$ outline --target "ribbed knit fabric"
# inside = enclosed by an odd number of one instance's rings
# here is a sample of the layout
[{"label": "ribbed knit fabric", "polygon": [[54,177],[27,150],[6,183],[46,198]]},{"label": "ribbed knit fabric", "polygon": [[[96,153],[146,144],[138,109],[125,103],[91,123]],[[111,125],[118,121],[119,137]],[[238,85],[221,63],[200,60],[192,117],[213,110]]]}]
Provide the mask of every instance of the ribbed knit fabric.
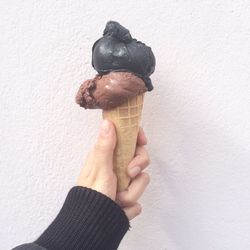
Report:
[{"label": "ribbed knit fabric", "polygon": [[128,219],[122,209],[111,199],[105,195],[89,188],[83,187],[73,187],[68,194],[68,195],[61,210],[55,219],[45,231],[35,242],[36,244],[49,250],[114,250],[118,248],[120,242],[127,231],[130,227]]}]

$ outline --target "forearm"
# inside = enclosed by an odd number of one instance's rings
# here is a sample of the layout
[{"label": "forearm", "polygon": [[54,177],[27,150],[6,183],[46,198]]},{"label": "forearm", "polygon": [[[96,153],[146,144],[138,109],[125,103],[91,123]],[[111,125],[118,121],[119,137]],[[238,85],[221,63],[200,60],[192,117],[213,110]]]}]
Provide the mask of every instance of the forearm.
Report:
[{"label": "forearm", "polygon": [[77,249],[108,250],[117,249],[120,242],[129,228],[129,222],[123,210],[111,199],[103,194],[91,189],[83,187],[73,187],[70,191],[61,210],[55,219],[39,238],[35,241],[33,245],[25,245],[15,248],[15,250],[19,250],[28,249],[33,250],[51,249],[55,250],[59,249],[64,250]]}]

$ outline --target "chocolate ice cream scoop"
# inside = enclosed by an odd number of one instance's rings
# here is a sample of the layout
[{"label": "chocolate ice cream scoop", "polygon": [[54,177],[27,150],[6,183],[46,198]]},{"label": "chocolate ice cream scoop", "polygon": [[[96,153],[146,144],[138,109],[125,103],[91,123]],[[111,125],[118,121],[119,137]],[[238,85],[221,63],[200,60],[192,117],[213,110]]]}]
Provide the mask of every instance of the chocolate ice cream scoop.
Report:
[{"label": "chocolate ice cream scoop", "polygon": [[147,91],[145,84],[142,79],[129,72],[111,72],[104,75],[98,75],[94,78],[86,81],[81,85],[76,96],[76,103],[83,107],[87,109],[91,109],[100,108],[106,110],[114,108],[120,105],[128,99],[141,94]]},{"label": "chocolate ice cream scoop", "polygon": [[108,120],[114,124],[116,131],[116,144],[113,156],[114,173],[117,175],[117,192],[126,190],[130,182],[130,178],[127,173],[127,167],[135,155],[136,145],[142,114],[144,99],[144,93],[153,89],[150,76],[154,71],[155,67],[155,58],[151,48],[133,38],[128,30],[116,22],[110,20],[106,25],[103,35],[100,39],[96,41],[92,48],[92,65],[98,73],[93,79],[86,80],[80,87],[76,96],[76,102],[82,107],[86,109],[102,109],[102,118]]},{"label": "chocolate ice cream scoop", "polygon": [[151,48],[131,37],[130,31],[120,25],[118,22],[110,21],[106,25],[103,35],[103,37],[96,41],[92,49],[92,64],[99,74],[103,75],[112,71],[116,71],[120,72],[124,71],[131,72],[143,79],[147,87],[147,91],[151,91],[153,88],[151,80],[149,77],[154,71],[155,67],[155,58]]}]

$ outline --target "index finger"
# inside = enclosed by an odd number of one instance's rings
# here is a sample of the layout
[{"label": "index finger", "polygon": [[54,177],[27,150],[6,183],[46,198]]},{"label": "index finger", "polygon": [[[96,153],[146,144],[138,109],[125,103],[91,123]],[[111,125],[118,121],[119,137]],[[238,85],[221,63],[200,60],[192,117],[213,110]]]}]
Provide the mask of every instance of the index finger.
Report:
[{"label": "index finger", "polygon": [[140,173],[137,177],[132,180],[127,190],[123,191],[117,193],[116,198],[122,207],[129,206],[130,206],[136,203],[139,198],[141,197],[150,181],[150,178],[148,174],[144,172],[142,173]]},{"label": "index finger", "polygon": [[142,146],[146,145],[147,143],[147,139],[145,135],[144,130],[143,131],[142,127],[140,127],[139,130],[137,138],[137,145]]}]

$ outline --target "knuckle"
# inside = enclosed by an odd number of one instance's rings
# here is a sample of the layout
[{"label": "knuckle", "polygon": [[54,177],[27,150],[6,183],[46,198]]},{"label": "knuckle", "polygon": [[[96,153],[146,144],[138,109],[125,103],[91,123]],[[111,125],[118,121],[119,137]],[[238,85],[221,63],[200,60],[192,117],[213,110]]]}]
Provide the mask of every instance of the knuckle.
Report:
[{"label": "knuckle", "polygon": [[149,155],[147,151],[146,152],[146,157],[148,166],[151,162],[150,156]]},{"label": "knuckle", "polygon": [[94,148],[95,152],[100,152],[101,153],[106,152],[106,147],[105,143],[101,142],[99,142],[95,144]]},{"label": "knuckle", "polygon": [[148,153],[144,148],[144,151],[142,155],[141,155],[143,162],[145,165],[149,165],[151,161],[150,162],[150,158]]},{"label": "knuckle", "polygon": [[142,210],[142,206],[138,203],[136,207],[136,215],[137,215],[141,214]]},{"label": "knuckle", "polygon": [[129,205],[134,205],[132,204],[136,203],[136,200],[134,196],[133,195],[129,195],[125,198],[125,202]]},{"label": "knuckle", "polygon": [[144,172],[145,173],[142,173],[144,179],[146,184],[148,185],[150,182],[150,178],[149,174]]},{"label": "knuckle", "polygon": [[148,155],[147,155],[145,159],[145,164],[148,165],[150,164],[150,159]]}]

